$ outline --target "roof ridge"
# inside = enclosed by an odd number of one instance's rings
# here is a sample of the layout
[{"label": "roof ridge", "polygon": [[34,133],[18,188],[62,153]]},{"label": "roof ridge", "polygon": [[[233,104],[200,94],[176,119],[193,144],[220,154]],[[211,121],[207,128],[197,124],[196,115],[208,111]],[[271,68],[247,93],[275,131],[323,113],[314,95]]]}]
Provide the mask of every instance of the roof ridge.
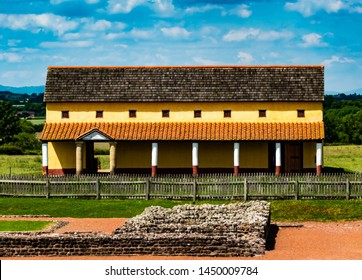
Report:
[{"label": "roof ridge", "polygon": [[146,66],[148,65],[142,66],[143,65],[135,66],[105,66],[107,65],[101,66],[69,66],[63,65],[65,66],[48,66],[48,69],[73,69],[71,68],[78,69],[84,68],[87,69],[124,69],[128,68],[132,69],[133,68],[137,69],[142,68],[147,68],[151,69],[158,68],[324,68],[324,65],[182,65],[184,66],[178,65],[172,65]]}]

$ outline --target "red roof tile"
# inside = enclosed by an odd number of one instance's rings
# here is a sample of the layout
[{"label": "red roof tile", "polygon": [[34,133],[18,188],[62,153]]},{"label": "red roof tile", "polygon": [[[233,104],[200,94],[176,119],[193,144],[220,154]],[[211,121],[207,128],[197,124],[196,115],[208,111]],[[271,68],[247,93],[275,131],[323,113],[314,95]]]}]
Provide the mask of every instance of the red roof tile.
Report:
[{"label": "red roof tile", "polygon": [[45,141],[74,140],[80,139],[85,135],[91,131],[97,130],[111,139],[118,140],[212,140],[219,140],[223,141],[234,140],[311,140],[324,139],[324,126],[323,122],[267,123],[235,122],[199,122],[195,123],[189,122],[161,122],[157,123],[145,122],[141,123],[127,122],[117,122],[107,123],[91,122],[87,123],[75,122],[65,122],[63,123],[46,123],[41,135],[41,140]]}]

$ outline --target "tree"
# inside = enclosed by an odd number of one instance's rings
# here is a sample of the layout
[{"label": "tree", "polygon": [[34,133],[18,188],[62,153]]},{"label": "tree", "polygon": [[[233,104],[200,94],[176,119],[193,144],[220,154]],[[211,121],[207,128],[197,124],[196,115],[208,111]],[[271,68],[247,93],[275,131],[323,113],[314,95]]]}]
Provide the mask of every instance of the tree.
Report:
[{"label": "tree", "polygon": [[12,108],[12,103],[6,101],[4,102],[0,102],[0,145],[8,143],[12,141],[15,135],[19,133],[21,131],[20,124],[20,118],[16,115],[16,111]]}]

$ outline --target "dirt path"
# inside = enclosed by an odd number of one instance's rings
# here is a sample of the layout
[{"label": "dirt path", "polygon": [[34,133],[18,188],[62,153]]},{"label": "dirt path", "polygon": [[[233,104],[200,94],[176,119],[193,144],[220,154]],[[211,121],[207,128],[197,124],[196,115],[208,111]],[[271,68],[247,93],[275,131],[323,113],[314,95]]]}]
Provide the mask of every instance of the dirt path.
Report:
[{"label": "dirt path", "polygon": [[[343,222],[333,223],[305,222],[298,224],[282,224],[272,225],[271,230],[271,237],[268,243],[268,250],[265,255],[259,257],[247,258],[232,258],[236,259],[271,260],[362,260],[362,221],[356,221],[354,222]],[[37,220],[68,221],[67,225],[56,230],[57,233],[72,232],[102,232],[110,235],[115,229],[124,223],[128,219],[116,218],[85,218],[81,219],[73,218],[6,218],[2,217],[0,220],[17,219]],[[166,257],[144,256],[90,257],[46,257],[18,258],[19,259],[120,259],[124,260],[137,259],[147,260],[148,259],[176,259],[180,260],[201,259],[206,258],[188,257]]]}]

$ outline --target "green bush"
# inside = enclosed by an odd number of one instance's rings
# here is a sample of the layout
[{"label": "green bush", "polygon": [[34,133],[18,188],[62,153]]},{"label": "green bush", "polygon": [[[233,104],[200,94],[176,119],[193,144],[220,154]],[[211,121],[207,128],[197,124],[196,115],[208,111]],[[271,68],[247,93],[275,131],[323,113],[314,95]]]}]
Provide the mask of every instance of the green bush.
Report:
[{"label": "green bush", "polygon": [[0,154],[5,155],[22,155],[23,153],[22,149],[14,145],[10,144],[0,145]]},{"label": "green bush", "polygon": [[94,152],[95,155],[109,155],[109,150],[105,149],[95,149]]}]

